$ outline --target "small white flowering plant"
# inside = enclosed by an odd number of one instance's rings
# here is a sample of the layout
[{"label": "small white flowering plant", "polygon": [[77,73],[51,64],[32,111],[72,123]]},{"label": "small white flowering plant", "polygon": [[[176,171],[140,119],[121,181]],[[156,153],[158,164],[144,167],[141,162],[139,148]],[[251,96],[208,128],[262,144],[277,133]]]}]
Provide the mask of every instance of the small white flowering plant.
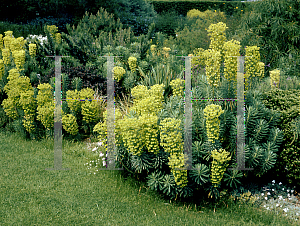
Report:
[{"label": "small white flowering plant", "polygon": [[280,182],[276,185],[275,180],[271,181],[273,182],[267,184],[267,185],[260,188],[256,185],[251,184],[250,186],[247,186],[247,188],[241,187],[233,191],[230,197],[234,200],[247,201],[247,203],[252,204],[257,207],[267,209],[265,210],[275,211],[276,214],[282,214],[286,216],[295,221],[300,222],[300,202],[295,195],[295,190],[291,188],[284,185]]},{"label": "small white flowering plant", "polygon": [[98,168],[105,168],[106,166],[106,159],[107,155],[104,145],[103,147],[103,142],[98,142],[96,143],[91,143],[87,145],[87,150],[88,148],[89,154],[87,158],[86,158],[88,162],[84,164],[88,167],[89,171],[90,169],[90,174],[96,174],[96,173],[98,170]]},{"label": "small white flowering plant", "polygon": [[45,42],[46,44],[48,40],[47,37],[45,37],[41,35],[30,35],[25,39],[28,40],[28,43],[32,43],[35,41],[33,40],[37,40],[42,46]]}]

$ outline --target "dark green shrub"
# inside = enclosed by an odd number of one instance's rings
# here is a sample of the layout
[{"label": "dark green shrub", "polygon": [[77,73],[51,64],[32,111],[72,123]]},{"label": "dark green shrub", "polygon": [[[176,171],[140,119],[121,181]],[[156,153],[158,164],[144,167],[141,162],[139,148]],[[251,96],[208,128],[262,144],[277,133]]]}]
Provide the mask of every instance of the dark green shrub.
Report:
[{"label": "dark green shrub", "polygon": [[180,17],[177,15],[176,11],[172,10],[174,11],[169,11],[165,13],[158,15],[156,20],[155,21],[155,32],[161,32],[167,35],[167,36],[171,36],[174,38],[176,37],[176,33],[175,31],[178,26],[181,26],[179,25],[180,21]]},{"label": "dark green shrub", "polygon": [[[66,67],[62,66],[61,68],[61,72],[67,75],[68,75],[69,81],[73,81],[74,78],[80,78],[82,82],[82,88],[91,88],[95,91],[99,90],[98,91],[98,93],[104,96],[108,95],[107,94],[107,80],[105,75],[105,77],[101,74],[99,73],[98,68],[94,67],[86,68],[88,67]],[[51,78],[55,77],[55,68],[51,68],[46,76],[42,77],[41,79],[41,83],[49,83]],[[121,93],[125,93],[125,88],[123,88],[120,84],[115,81],[115,88],[116,98],[121,97]],[[72,86],[68,88],[76,89],[74,88],[76,87]]]},{"label": "dark green shrub", "polygon": [[133,31],[135,36],[138,36],[146,33],[151,23],[155,21],[157,14],[154,9],[152,4],[145,0],[130,0],[132,1],[124,0],[114,0],[110,2],[111,6],[107,7],[107,6],[103,8],[107,8],[107,11],[114,14],[115,19],[120,18],[121,23],[125,25],[127,27],[131,27],[132,31]]},{"label": "dark green shrub", "polygon": [[87,12],[81,20],[76,27],[74,26],[67,25],[68,34],[62,33],[62,38],[65,40],[68,47],[65,48],[65,54],[72,56],[79,60],[81,64],[85,65],[88,62],[95,62],[97,57],[98,56],[102,56],[102,48],[108,44],[115,46],[121,45],[124,46],[130,42],[133,35],[128,29],[122,29],[123,26],[119,19],[116,22],[112,14],[107,13],[107,11],[102,8],[100,8],[96,15],[90,15]]},{"label": "dark green shrub", "polygon": [[2,106],[0,106],[0,128],[2,127],[6,127],[4,126],[8,123],[9,119],[4,110]]},{"label": "dark green shrub", "polygon": [[235,40],[241,41],[242,47],[247,46],[256,45],[260,47],[260,52],[262,56],[261,61],[265,63],[265,65],[271,65],[266,71],[267,75],[269,71],[277,68],[280,57],[285,56],[291,52],[294,55],[299,55],[299,31],[300,31],[298,22],[300,18],[299,9],[300,5],[300,1],[290,0],[283,1],[275,0],[266,0],[250,3],[253,9],[250,11],[245,13],[241,19],[240,25],[236,35]]},{"label": "dark green shrub", "polygon": [[300,107],[299,109],[300,101],[300,91],[295,89],[291,90],[284,90],[276,89],[270,91],[263,94],[263,103],[267,108],[272,109],[278,111],[281,115],[279,124],[279,128],[284,131],[284,142],[283,146],[280,150],[277,163],[276,161],[275,169],[277,176],[283,178],[287,178],[289,183],[292,183],[298,186],[300,185],[299,174],[299,169],[300,141],[297,134],[297,127],[299,132],[299,121]]},{"label": "dark green shrub", "polygon": [[2,21],[1,23],[0,21],[0,34],[4,35],[4,32],[9,31],[13,31],[13,34],[15,38],[22,37],[26,38],[27,37],[30,35],[39,34],[43,33],[43,29],[42,25],[34,24],[15,24],[11,22],[6,22]]}]

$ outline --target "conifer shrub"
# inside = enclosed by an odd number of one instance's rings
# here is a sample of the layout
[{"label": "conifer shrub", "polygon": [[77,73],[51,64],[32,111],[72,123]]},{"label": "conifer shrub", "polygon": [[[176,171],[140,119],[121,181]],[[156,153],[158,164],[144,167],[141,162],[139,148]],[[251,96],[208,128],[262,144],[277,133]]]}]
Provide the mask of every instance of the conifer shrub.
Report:
[{"label": "conifer shrub", "polygon": [[146,0],[133,0],[129,1],[125,0],[113,0],[111,3],[112,7],[106,7],[109,12],[114,14],[115,19],[119,18],[122,23],[125,27],[130,27],[132,31],[133,31],[135,36],[139,36],[143,34],[147,33],[148,29],[152,22],[156,22],[155,21],[158,15],[154,9],[152,4],[151,4]]},{"label": "conifer shrub", "polygon": [[62,33],[62,37],[65,41],[67,45],[65,49],[67,55],[73,56],[80,61],[81,64],[85,65],[89,62],[95,62],[98,56],[103,56],[102,51],[103,47],[109,44],[113,46],[126,46],[132,40],[133,34],[130,28],[126,29],[123,29],[123,25],[120,21],[120,19],[115,19],[113,15],[107,12],[104,8],[100,8],[96,15],[90,14],[87,12],[76,26],[72,26],[68,25],[66,27],[68,31],[67,33]]}]

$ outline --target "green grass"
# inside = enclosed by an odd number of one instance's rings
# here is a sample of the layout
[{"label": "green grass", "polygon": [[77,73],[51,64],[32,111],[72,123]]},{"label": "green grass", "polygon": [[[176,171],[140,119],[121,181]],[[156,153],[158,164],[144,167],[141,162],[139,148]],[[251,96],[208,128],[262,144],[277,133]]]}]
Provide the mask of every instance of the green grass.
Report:
[{"label": "green grass", "polygon": [[17,134],[11,134],[0,132],[0,225],[126,225],[221,225],[273,225],[292,225],[285,216],[274,215],[263,210],[243,205],[232,205],[214,210],[206,206],[188,206],[187,204],[178,202],[174,203],[164,199],[155,192],[148,190],[142,183],[130,178],[125,179],[119,171],[102,171],[95,174],[90,174],[85,164],[90,156],[89,150],[85,149],[86,143],[76,143],[63,140],[63,168],[72,168],[68,171],[48,171],[44,168],[53,168],[54,164],[53,140],[31,141],[22,140]]}]

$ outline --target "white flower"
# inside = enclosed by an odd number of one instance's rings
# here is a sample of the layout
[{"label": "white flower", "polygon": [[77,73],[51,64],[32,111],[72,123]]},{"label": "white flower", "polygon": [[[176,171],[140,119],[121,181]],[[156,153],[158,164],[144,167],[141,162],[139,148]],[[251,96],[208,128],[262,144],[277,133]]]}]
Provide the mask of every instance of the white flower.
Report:
[{"label": "white flower", "polygon": [[295,192],[293,191],[295,190],[291,190],[291,193]]},{"label": "white flower", "polygon": [[280,205],[277,203],[276,206],[277,207]]},{"label": "white flower", "polygon": [[288,208],[284,208],[283,211],[286,212],[288,211]]},{"label": "white flower", "polygon": [[282,198],[282,196],[278,196],[279,200],[283,199]]},{"label": "white flower", "polygon": [[281,189],[284,190],[284,188]]},{"label": "white flower", "polygon": [[274,189],[271,190],[274,191]]},{"label": "white flower", "polygon": [[267,194],[267,195],[271,195],[269,191]]},{"label": "white flower", "polygon": [[282,185],[281,181],[279,184],[280,185]]},{"label": "white flower", "polygon": [[286,195],[289,197],[290,197],[290,194]]},{"label": "white flower", "polygon": [[290,190],[287,190],[288,193]]},{"label": "white flower", "polygon": [[273,180],[272,182],[274,185],[275,181],[275,180]]},{"label": "white flower", "polygon": [[264,208],[266,208],[266,205],[264,205]]},{"label": "white flower", "polygon": [[107,163],[103,162],[103,166],[106,166],[106,164]]},{"label": "white flower", "polygon": [[265,201],[266,200],[269,198],[265,197]]},{"label": "white flower", "polygon": [[269,210],[269,207],[265,208],[268,210]]},{"label": "white flower", "polygon": [[101,152],[99,156],[101,157],[105,155]]},{"label": "white flower", "polygon": [[264,193],[261,193],[262,196],[264,196]]},{"label": "white flower", "polygon": [[96,151],[97,149],[97,147],[96,147],[91,151]]},{"label": "white flower", "polygon": [[102,142],[99,142],[97,143],[99,147],[100,146],[102,145]]}]

